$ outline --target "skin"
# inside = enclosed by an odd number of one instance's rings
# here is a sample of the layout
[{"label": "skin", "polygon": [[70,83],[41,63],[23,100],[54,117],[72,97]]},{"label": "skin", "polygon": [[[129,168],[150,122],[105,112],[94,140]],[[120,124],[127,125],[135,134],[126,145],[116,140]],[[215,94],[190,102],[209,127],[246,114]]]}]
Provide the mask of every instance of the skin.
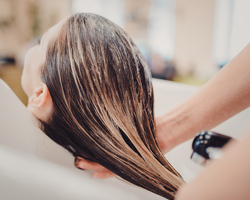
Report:
[{"label": "skin", "polygon": [[[250,52],[250,43],[236,57],[225,66],[195,94],[180,105],[164,115],[156,118],[157,139],[161,149],[165,153],[166,153],[178,145],[196,136],[195,134],[203,130],[209,130],[216,126],[250,106],[250,72],[249,68],[250,58],[249,56]],[[97,169],[95,173],[95,177],[102,178],[108,178],[112,176],[112,173],[102,173],[102,169],[98,171],[97,167],[95,163],[86,162],[86,161],[82,159],[76,163],[76,166],[85,169]]]},{"label": "skin", "polygon": [[[21,81],[22,87],[24,91],[28,97],[28,103],[27,107],[30,112],[38,119],[43,121],[47,121],[50,115],[51,115],[53,103],[48,89],[46,85],[42,81],[40,77],[41,69],[45,62],[46,58],[46,54],[49,42],[57,37],[63,25],[69,17],[62,20],[57,24],[49,29],[43,36],[40,43],[30,49],[27,53],[25,57],[25,61]],[[98,178],[105,178],[117,176],[102,166],[98,164],[89,161],[85,161],[80,167],[76,164],[83,159],[78,158],[80,159],[75,163],[76,167],[83,169],[87,169],[89,168],[93,170],[99,170],[93,174],[93,177]]]},{"label": "skin", "polygon": [[[161,148],[163,152],[167,152],[176,146],[189,139],[193,138],[197,132],[206,129],[211,129],[236,114],[250,106],[250,72],[249,68],[250,58],[250,44],[245,49],[229,63],[214,77],[195,94],[182,104],[163,116],[156,118],[157,137]],[[229,145],[224,156],[221,160],[212,163],[203,173],[190,183],[182,186],[176,196],[176,200],[189,199],[214,199],[250,199],[250,192],[248,188],[250,173],[250,160],[248,154],[250,150],[250,138],[249,134],[242,143],[233,144]],[[47,32],[43,36],[41,44],[32,48],[26,55],[25,64],[22,79],[22,86],[29,99],[28,110],[37,118],[46,121],[51,113],[53,103],[47,87],[40,79],[39,74],[42,66],[45,62],[46,51],[50,40],[56,37],[67,18],[66,18],[53,27]],[[97,170],[92,176],[96,178],[105,178],[114,176],[114,174],[97,164],[82,159],[78,159],[75,164],[79,168],[86,169]]]},{"label": "skin", "polygon": [[46,122],[51,114],[52,108],[53,103],[48,89],[46,85],[42,81],[40,77],[41,69],[45,62],[47,49],[49,44],[50,40],[54,39],[59,33],[63,25],[68,18],[65,18],[57,24],[49,29],[43,36],[39,44],[30,49],[25,56],[25,60],[24,67],[21,80],[22,87],[24,91],[28,97],[28,104],[27,108],[36,118]]},{"label": "skin", "polygon": [[241,142],[230,144],[226,147],[225,152],[222,159],[217,161],[212,162],[203,173],[201,173],[198,177],[188,184],[183,185],[175,197],[176,200],[212,200],[210,199],[217,200],[236,200],[234,199],[246,200],[250,199],[250,193],[249,189],[250,181],[250,159],[249,155],[250,133]]},{"label": "skin", "polygon": [[[250,106],[250,72],[249,64],[250,44],[248,44],[238,55],[225,66],[193,96],[171,111],[165,115],[159,118],[157,123],[158,135],[166,141],[161,140],[163,151],[169,151],[174,147],[194,137],[196,133],[202,130],[208,130],[216,126]],[[167,134],[164,130],[170,130]]]},{"label": "skin", "polygon": [[[250,70],[249,66],[250,60],[250,44],[243,49],[241,53],[225,66],[221,69],[219,73],[208,82],[195,94],[185,102],[163,116],[156,119],[157,135],[158,140],[163,152],[167,152],[176,146],[194,137],[196,133],[202,130],[208,130],[216,126],[250,106]],[[249,188],[250,180],[250,158],[248,153],[250,150],[250,134],[239,143],[232,143],[227,146],[223,158],[217,161],[212,162],[198,177],[188,184],[184,184],[179,190],[176,196],[176,200],[188,200],[211,199],[215,200],[228,199],[250,199],[250,192]],[[90,170],[94,164],[97,170],[98,166],[94,163],[86,163],[83,159],[76,165]],[[113,175],[98,171],[94,173],[100,178],[109,177]]]}]

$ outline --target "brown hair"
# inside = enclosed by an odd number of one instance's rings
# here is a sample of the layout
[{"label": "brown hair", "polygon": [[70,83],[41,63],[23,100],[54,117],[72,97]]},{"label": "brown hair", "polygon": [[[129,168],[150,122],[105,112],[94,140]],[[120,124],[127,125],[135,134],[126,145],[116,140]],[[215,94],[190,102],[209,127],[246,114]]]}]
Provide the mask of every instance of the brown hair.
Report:
[{"label": "brown hair", "polygon": [[57,38],[50,42],[47,52],[46,62],[40,76],[49,89],[53,102],[53,112],[48,122],[42,122],[42,128],[49,137],[75,155],[98,163],[130,182],[169,199],[173,199],[176,192],[183,180],[179,174],[166,159],[160,150],[155,137],[155,130],[153,100],[153,91],[150,73],[146,62],[136,46],[128,35],[119,27],[103,17],[93,14],[82,13],[71,16],[62,28]]}]

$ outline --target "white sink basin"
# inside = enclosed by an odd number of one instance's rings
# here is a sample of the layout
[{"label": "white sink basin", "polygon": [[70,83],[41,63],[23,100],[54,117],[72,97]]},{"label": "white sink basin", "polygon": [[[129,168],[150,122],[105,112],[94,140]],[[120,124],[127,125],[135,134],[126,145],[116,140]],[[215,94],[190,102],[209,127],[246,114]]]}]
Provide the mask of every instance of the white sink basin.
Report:
[{"label": "white sink basin", "polygon": [[[0,164],[0,199],[12,200],[17,199],[21,200],[34,199],[38,200],[51,199],[68,199],[72,200],[85,199],[89,200],[96,199],[115,199],[124,200],[130,199],[137,200],[141,199],[145,200],[150,199],[159,200],[164,198],[115,178],[103,180],[96,180],[91,177],[91,172],[80,170],[74,167],[74,159],[72,155],[51,140],[38,128],[34,124],[34,117],[28,112],[26,108],[7,85],[0,79]],[[153,80],[155,96],[155,112],[157,116],[163,114],[186,99],[198,89],[197,87],[165,81],[157,80]],[[166,156],[173,165],[183,176],[186,181],[190,181],[203,169],[189,159],[191,153],[191,140],[170,151]],[[247,125],[246,117],[250,115],[250,110],[247,110],[231,119],[215,129],[219,132],[234,136],[243,130]]]}]

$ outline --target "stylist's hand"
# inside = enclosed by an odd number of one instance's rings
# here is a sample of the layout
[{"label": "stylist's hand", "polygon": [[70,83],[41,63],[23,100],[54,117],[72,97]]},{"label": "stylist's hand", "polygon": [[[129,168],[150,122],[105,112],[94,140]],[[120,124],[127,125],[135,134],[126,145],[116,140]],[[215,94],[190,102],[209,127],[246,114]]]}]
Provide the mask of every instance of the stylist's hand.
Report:
[{"label": "stylist's hand", "polygon": [[[171,149],[175,147],[174,141],[170,130],[174,127],[171,127],[171,123],[168,123],[165,119],[167,118],[163,117],[157,117],[155,118],[156,122],[156,130],[157,135],[156,135],[158,143],[161,149],[164,154],[171,150]],[[96,178],[102,179],[109,178],[117,176],[117,175],[98,164],[84,159],[78,156],[75,160],[75,166],[80,169],[85,170],[97,170],[93,173],[93,177]]]},{"label": "stylist's hand", "polygon": [[118,176],[112,172],[108,170],[104,167],[101,165],[94,162],[89,161],[84,159],[80,157],[76,157],[75,162],[75,166],[80,169],[85,170],[97,170],[91,175],[95,178],[102,179],[108,178],[115,177]]}]

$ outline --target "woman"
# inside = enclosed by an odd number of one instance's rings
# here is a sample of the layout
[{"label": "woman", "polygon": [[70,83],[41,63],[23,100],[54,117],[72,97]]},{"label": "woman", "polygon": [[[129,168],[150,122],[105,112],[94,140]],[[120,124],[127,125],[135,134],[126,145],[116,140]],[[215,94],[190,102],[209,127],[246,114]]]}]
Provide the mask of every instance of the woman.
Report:
[{"label": "woman", "polygon": [[44,34],[40,44],[31,49],[26,56],[22,79],[22,86],[29,99],[28,108],[41,123],[42,130],[53,140],[68,150],[74,155],[98,163],[128,181],[169,199],[173,199],[179,187],[183,182],[181,176],[167,161],[158,146],[155,136],[153,101],[153,91],[149,69],[143,57],[129,36],[120,28],[105,18],[92,14],[77,14],[63,20]]}]

